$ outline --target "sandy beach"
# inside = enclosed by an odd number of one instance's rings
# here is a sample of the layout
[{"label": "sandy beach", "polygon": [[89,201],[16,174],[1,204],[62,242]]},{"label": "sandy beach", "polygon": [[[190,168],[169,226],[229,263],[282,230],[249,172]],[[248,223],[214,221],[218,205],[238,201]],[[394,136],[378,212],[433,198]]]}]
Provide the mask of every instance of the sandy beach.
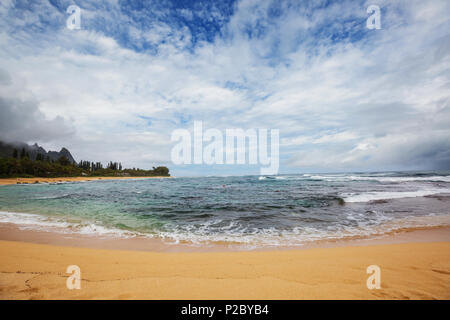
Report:
[{"label": "sandy beach", "polygon": [[[141,225],[150,220],[144,214],[162,209],[180,213],[174,216],[184,219],[180,227],[194,220],[203,225],[211,221],[203,215],[204,206],[195,211],[193,206],[204,200],[182,192],[195,181],[199,187],[195,190],[213,190],[203,196],[205,200],[216,196],[227,200],[238,195],[245,210],[219,211],[207,210],[210,214],[231,215],[242,222],[241,212],[245,213],[247,202],[230,182],[225,190],[221,184],[202,180],[176,179],[171,181],[149,181],[137,184],[109,183],[66,184],[63,192],[54,185],[20,188],[24,191],[18,195],[10,191],[15,188],[2,187],[4,204],[3,221],[0,225],[0,299],[231,299],[235,300],[256,299],[450,299],[450,228],[447,214],[423,216],[422,212],[446,213],[448,209],[448,198],[445,194],[380,202],[332,204],[328,208],[333,215],[342,215],[334,222],[328,222],[328,226],[355,225],[355,218],[362,226],[367,221],[377,221],[370,233],[347,232],[346,236],[334,237],[319,236],[324,229],[318,227],[313,235],[302,242],[281,242],[286,236],[278,235],[275,246],[232,241],[224,237],[203,238],[203,242],[165,237],[163,233],[121,233],[114,229],[102,228],[101,219],[113,216],[119,222]],[[131,179],[137,178],[150,179],[155,177],[77,177],[63,178],[2,179],[3,184],[92,180]],[[26,212],[34,212],[34,207],[69,213],[64,218],[74,219],[69,223],[43,218]],[[73,264],[81,269],[81,289],[69,290],[66,285],[69,275],[66,271]],[[370,290],[367,286],[368,266],[380,267],[381,288]],[[291,219],[282,214],[265,221],[260,211],[250,209],[254,219],[265,226],[276,224],[281,219]],[[247,183],[251,194],[266,193],[269,187],[255,179]],[[80,213],[95,212],[89,221],[101,220],[96,224],[83,223],[70,215],[81,209]],[[381,212],[401,212],[402,219],[375,220]],[[298,220],[285,220],[285,222],[316,226],[303,218],[307,213],[300,211]],[[230,230],[226,229],[220,233],[210,229],[211,234],[229,236]],[[310,218],[321,218],[322,211],[314,211]],[[117,209],[109,204],[120,206],[121,202],[128,205]],[[293,183],[283,188],[297,188],[297,184]],[[17,204],[33,206],[16,208]],[[232,239],[245,239],[245,234]],[[195,229],[189,235],[196,236]],[[408,216],[416,211],[417,216]],[[188,212],[182,211],[190,205]]]},{"label": "sandy beach", "polygon": [[89,181],[108,180],[131,179],[144,179],[167,178],[172,178],[165,176],[157,176],[153,177],[145,176],[140,176],[132,177],[128,176],[120,177],[110,176],[104,177],[67,177],[47,178],[43,177],[25,178],[0,178],[0,185],[22,184],[45,183],[71,182]]},{"label": "sandy beach", "polygon": [[[7,299],[450,299],[450,253],[449,228],[442,229],[419,230],[402,235],[405,243],[385,244],[391,240],[356,243],[349,242],[341,246],[295,250],[232,252],[150,252],[126,250],[117,250],[30,243],[15,241],[0,241],[0,299]],[[66,268],[70,265],[78,265],[81,270],[81,290],[68,290],[66,286]],[[381,289],[369,290],[366,285],[367,278],[366,267],[377,264],[381,270]],[[390,239],[401,237],[393,235]]]},{"label": "sandy beach", "polygon": [[[158,310],[168,318],[283,318],[278,311],[288,311],[300,319],[306,314],[298,300],[445,300],[450,298],[450,0],[366,1],[257,1],[253,0],[163,1],[26,1],[0,0],[0,295],[0,300],[144,300],[144,316],[153,317]],[[346,314],[380,313],[379,302],[358,313],[339,303]],[[279,300],[270,312],[261,310],[265,300]],[[102,308],[117,314],[121,306],[117,302]],[[61,315],[86,311],[64,306]],[[313,314],[321,315],[325,308],[313,306]],[[192,300],[230,300],[234,303],[196,301]],[[33,316],[48,315],[32,307]],[[13,301],[14,315],[23,313]],[[339,315],[336,305],[327,310]],[[187,300],[168,303],[162,300]]]}]

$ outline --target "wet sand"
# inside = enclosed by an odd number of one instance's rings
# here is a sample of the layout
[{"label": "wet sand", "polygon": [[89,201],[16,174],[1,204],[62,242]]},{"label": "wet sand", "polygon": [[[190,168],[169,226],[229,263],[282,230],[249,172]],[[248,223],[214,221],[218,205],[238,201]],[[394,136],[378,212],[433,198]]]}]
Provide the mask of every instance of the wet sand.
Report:
[{"label": "wet sand", "polygon": [[[205,252],[186,252],[181,245],[172,246],[176,252],[155,252],[155,247],[150,251],[137,251],[150,249],[141,239],[113,239],[59,238],[53,233],[34,235],[28,230],[20,230],[11,225],[3,225],[0,229],[0,238],[19,241],[0,241],[0,299],[7,299],[450,299],[450,228],[423,229],[387,235],[381,238],[352,240],[317,244],[300,249],[241,251],[219,251],[213,248]],[[69,265],[78,265],[81,270],[81,290],[68,290],[66,286],[67,277],[66,270]],[[368,275],[366,270],[371,264],[381,267],[381,289],[369,290],[366,285]],[[22,241],[37,241],[38,237],[49,244],[40,244]],[[160,251],[167,251],[162,244]],[[109,249],[93,249],[102,246]]]}]

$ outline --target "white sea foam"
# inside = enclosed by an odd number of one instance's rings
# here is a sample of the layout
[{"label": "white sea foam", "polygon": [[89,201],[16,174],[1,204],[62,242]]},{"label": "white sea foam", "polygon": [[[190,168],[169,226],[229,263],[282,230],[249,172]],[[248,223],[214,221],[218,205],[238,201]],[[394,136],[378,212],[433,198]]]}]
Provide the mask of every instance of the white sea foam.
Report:
[{"label": "white sea foam", "polygon": [[211,234],[209,228],[210,222],[199,228],[184,228],[182,229],[176,228],[169,232],[161,232],[159,236],[173,243],[187,242],[197,245],[203,245],[209,243],[220,242],[238,245],[248,249],[261,247],[300,246],[312,241],[327,240],[335,240],[344,239],[348,237],[367,237],[378,236],[406,228],[427,227],[450,225],[450,216],[446,215],[442,216],[436,216],[431,214],[427,216],[402,218],[400,219],[391,219],[382,215],[377,218],[379,224],[375,225],[370,225],[361,224],[355,227],[347,226],[335,226],[330,229],[324,229],[320,230],[312,227],[296,227],[291,230],[278,230],[274,227],[270,227],[262,229],[249,229],[240,227],[233,222],[230,223],[229,228],[225,227],[229,232],[223,230],[219,233],[215,233]]},{"label": "white sea foam", "polygon": [[65,198],[71,195],[69,194],[61,194],[63,195],[58,195],[42,196],[36,197],[35,200],[45,200],[58,199]]},{"label": "white sea foam", "polygon": [[[212,232],[212,226],[222,222],[218,220],[205,221],[202,225],[195,225],[173,226],[167,229],[171,231],[159,231],[156,236],[166,240],[168,244],[176,244],[182,242],[187,242],[196,245],[204,245],[209,243],[220,242],[227,243],[249,249],[265,246],[271,247],[301,245],[313,241],[322,240],[341,239],[347,237],[380,235],[394,230],[411,227],[450,225],[450,216],[437,216],[411,217],[403,219],[390,219],[381,213],[375,213],[379,224],[373,225],[361,223],[356,226],[350,226],[336,225],[326,229],[319,229],[305,226],[296,227],[291,230],[280,230],[274,227],[260,229],[244,227],[235,221],[232,221],[220,228],[220,232]],[[21,229],[63,233],[64,234],[76,234],[118,238],[143,237],[154,237],[154,235],[140,233],[105,227],[94,223],[72,222],[36,214],[9,212],[0,211],[0,223],[10,223],[15,224]],[[349,220],[359,220],[363,217],[354,217]]]},{"label": "white sea foam", "polygon": [[413,181],[422,182],[450,182],[450,176],[420,176],[400,177],[378,176],[368,176],[346,175],[318,175],[304,174],[303,176],[308,179],[330,181],[360,181],[370,181],[389,182],[393,183],[398,182],[415,182]]},{"label": "white sea foam", "polygon": [[421,197],[426,196],[443,193],[450,193],[450,189],[422,189],[424,190],[411,191],[375,192],[367,192],[358,194],[346,195],[342,195],[345,202],[366,202],[378,200],[384,200],[404,198]]},{"label": "white sea foam", "polygon": [[0,223],[8,223],[17,225],[21,229],[45,231],[62,233],[66,234],[71,233],[87,235],[116,236],[127,238],[134,237],[141,234],[134,232],[113,228],[106,227],[93,223],[78,221],[69,221],[53,217],[48,217],[43,215],[24,213],[0,211]]},{"label": "white sea foam", "polygon": [[284,180],[289,179],[289,177],[283,176],[259,176],[258,179],[261,180]]},{"label": "white sea foam", "polygon": [[[233,220],[227,225],[222,227],[220,233],[215,232],[211,234],[211,226],[221,221],[206,221],[202,226],[172,226],[170,231],[159,231],[156,236],[166,240],[169,243],[177,244],[181,242],[188,242],[193,244],[202,245],[206,243],[216,242],[233,243],[248,246],[248,248],[261,246],[299,245],[306,241],[310,241],[331,238],[339,238],[351,233],[351,231],[343,232],[340,231],[331,233],[324,230],[318,230],[314,228],[296,228],[291,231],[280,231],[273,227],[261,229],[250,229],[241,226]],[[0,223],[9,223],[17,225],[21,230],[33,230],[66,234],[74,234],[100,236],[120,238],[129,238],[138,236],[143,237],[154,237],[154,235],[126,231],[114,228],[109,228],[93,223],[71,222],[56,218],[35,214],[0,211]]]},{"label": "white sea foam", "polygon": [[445,182],[450,183],[450,176],[405,176],[401,177],[377,175],[364,176],[360,175],[336,174],[305,174],[301,175],[265,176],[259,176],[258,179],[261,180],[317,180],[333,182],[334,181],[338,182],[349,181],[376,181],[384,183],[418,182]]},{"label": "white sea foam", "polygon": [[381,182],[414,182],[412,181],[424,182],[428,181],[433,182],[450,182],[450,177],[448,176],[439,176],[417,177],[375,177],[355,176],[350,176],[349,179],[352,180],[375,180]]}]

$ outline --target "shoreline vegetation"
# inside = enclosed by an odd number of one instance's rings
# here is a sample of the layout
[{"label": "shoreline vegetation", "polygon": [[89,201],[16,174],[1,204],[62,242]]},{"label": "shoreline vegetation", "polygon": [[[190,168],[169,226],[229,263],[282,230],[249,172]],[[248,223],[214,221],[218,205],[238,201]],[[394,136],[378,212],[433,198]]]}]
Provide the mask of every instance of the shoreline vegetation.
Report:
[{"label": "shoreline vegetation", "polygon": [[92,181],[115,180],[140,179],[154,179],[169,178],[173,178],[173,176],[76,176],[74,177],[42,177],[20,178],[19,177],[13,178],[0,178],[0,185],[30,184],[43,184],[47,183],[50,184],[54,184],[70,182],[81,182]]},{"label": "shoreline vegetation", "polygon": [[0,157],[0,179],[5,178],[38,178],[89,177],[170,177],[169,170],[166,166],[153,167],[153,169],[148,170],[137,168],[123,168],[121,162],[109,162],[105,168],[101,162],[94,162],[82,160],[77,163],[73,158],[68,150],[63,147],[56,160],[48,155],[52,153],[39,152],[31,153],[24,148],[21,151],[13,149],[12,153],[7,156]]}]

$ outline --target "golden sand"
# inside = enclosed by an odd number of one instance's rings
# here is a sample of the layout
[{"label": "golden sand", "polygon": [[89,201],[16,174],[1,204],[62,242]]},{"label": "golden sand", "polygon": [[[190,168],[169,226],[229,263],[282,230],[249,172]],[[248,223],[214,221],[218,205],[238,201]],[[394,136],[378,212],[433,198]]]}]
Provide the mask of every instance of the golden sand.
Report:
[{"label": "golden sand", "polygon": [[[415,243],[326,248],[287,251],[174,253],[165,253],[78,248],[8,241],[0,241],[0,298],[5,299],[450,299],[450,242]],[[81,290],[68,290],[66,286],[67,277],[66,270],[69,265],[78,265],[81,269]],[[369,265],[378,265],[381,269],[381,289],[369,290],[366,285],[367,277],[366,270]]]},{"label": "golden sand", "polygon": [[81,181],[90,181],[107,180],[130,179],[142,179],[165,178],[171,178],[166,176],[159,176],[151,177],[147,176],[137,177],[126,176],[122,177],[109,176],[107,177],[68,177],[46,178],[42,177],[30,178],[0,178],[0,185],[21,184],[46,183],[68,182]]}]

